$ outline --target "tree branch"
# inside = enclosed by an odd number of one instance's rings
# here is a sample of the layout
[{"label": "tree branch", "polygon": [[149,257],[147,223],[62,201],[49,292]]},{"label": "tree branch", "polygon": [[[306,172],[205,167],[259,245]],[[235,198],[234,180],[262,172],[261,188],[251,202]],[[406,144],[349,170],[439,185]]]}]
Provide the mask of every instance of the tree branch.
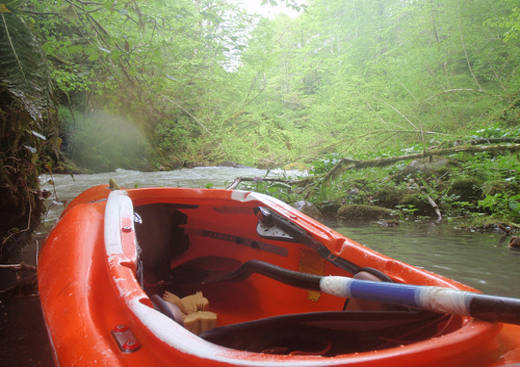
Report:
[{"label": "tree branch", "polygon": [[470,144],[475,145],[484,144],[505,143],[520,143],[520,138],[503,137],[501,138],[482,138],[474,139],[470,141]]},{"label": "tree branch", "polygon": [[0,269],[19,270],[25,270],[36,271],[36,267],[32,265],[26,264],[22,262],[23,263],[15,264],[0,264]]},{"label": "tree branch", "polygon": [[298,184],[302,182],[302,180],[290,180],[271,178],[253,177],[255,178],[247,177],[238,177],[234,179],[234,181],[225,189],[231,189],[229,190],[235,189],[238,187],[241,182],[272,182],[281,183],[289,185]]}]

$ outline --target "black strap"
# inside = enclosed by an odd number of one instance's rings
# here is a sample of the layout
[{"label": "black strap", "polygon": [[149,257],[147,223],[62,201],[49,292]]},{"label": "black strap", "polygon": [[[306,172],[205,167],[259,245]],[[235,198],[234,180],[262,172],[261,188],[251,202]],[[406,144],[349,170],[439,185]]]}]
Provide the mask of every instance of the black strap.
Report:
[{"label": "black strap", "polygon": [[294,223],[268,208],[262,207],[257,207],[253,210],[261,222],[268,227],[274,225],[281,228],[294,238],[295,242],[298,242],[310,247],[319,253],[323,258],[342,269],[352,274],[354,274],[360,271],[361,267],[345,259],[336,256],[324,245],[315,239],[305,230]]}]

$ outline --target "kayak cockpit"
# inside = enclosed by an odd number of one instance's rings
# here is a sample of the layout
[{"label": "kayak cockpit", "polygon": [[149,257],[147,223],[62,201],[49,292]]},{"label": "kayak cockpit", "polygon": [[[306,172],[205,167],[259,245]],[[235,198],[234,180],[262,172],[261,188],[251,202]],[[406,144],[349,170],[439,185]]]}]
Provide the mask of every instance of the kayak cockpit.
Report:
[{"label": "kayak cockpit", "polygon": [[[255,261],[279,266],[288,270],[317,275],[332,274],[352,277],[358,268],[347,260],[334,258],[329,249],[297,225],[289,221],[261,202],[249,201],[182,199],[172,202],[137,203],[134,211],[132,202],[124,192],[113,192],[108,200],[105,223],[105,239],[109,262],[118,278],[116,282],[118,287],[125,283],[120,278],[130,276],[143,293],[119,289],[126,298],[133,293],[140,303],[138,314],[148,313],[154,317],[145,317],[148,321],[157,317],[157,311],[171,319],[171,333],[175,334],[183,323],[164,307],[163,293],[167,292],[181,299],[201,291],[208,304],[204,312],[214,312],[216,321],[210,328],[197,329],[198,338],[235,350],[268,354],[333,356],[377,350],[404,345],[442,335],[460,328],[462,321],[460,317],[413,311],[406,308],[381,305],[373,309],[350,309],[344,299],[285,283],[264,274],[250,274],[243,279],[223,279],[245,264]],[[390,280],[383,273],[382,280]],[[136,303],[127,299],[128,305]]]}]

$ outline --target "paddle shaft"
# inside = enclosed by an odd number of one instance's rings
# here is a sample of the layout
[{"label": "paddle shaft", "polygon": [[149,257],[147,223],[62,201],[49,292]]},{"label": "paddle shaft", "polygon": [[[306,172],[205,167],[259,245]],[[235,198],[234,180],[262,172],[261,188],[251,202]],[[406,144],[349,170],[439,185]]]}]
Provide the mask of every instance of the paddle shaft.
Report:
[{"label": "paddle shaft", "polygon": [[369,281],[339,276],[321,276],[293,271],[258,260],[252,260],[245,263],[234,272],[214,278],[206,283],[211,283],[223,281],[236,281],[245,279],[254,273],[260,274],[290,285],[302,288],[319,290],[325,293],[344,298],[356,298],[384,303],[411,307],[441,313],[446,313],[472,317],[488,321],[493,321],[520,324],[520,299],[487,295],[441,287],[411,285],[407,284]]},{"label": "paddle shaft", "polygon": [[472,292],[461,291],[449,288],[429,286],[421,286],[405,284],[367,281],[345,277],[327,276],[320,279],[320,291],[340,297],[348,297],[357,298],[384,303],[406,306],[441,313],[445,313],[468,316],[484,320],[520,324],[520,299],[480,294]]}]

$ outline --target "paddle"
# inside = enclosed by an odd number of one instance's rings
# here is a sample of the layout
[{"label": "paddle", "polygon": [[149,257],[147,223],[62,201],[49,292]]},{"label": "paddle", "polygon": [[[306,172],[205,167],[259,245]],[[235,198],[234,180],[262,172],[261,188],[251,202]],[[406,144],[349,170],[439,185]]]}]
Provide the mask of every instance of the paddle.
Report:
[{"label": "paddle", "polygon": [[303,273],[285,269],[259,260],[252,260],[245,263],[236,270],[230,273],[214,276],[200,283],[207,284],[224,281],[236,281],[245,279],[254,273],[264,275],[290,285],[308,289],[319,290],[325,293],[344,298],[357,298],[389,304],[404,306],[441,313],[469,316],[483,320],[520,324],[520,299],[487,295],[441,287],[411,285],[407,284],[369,281],[339,276],[321,276]]}]

